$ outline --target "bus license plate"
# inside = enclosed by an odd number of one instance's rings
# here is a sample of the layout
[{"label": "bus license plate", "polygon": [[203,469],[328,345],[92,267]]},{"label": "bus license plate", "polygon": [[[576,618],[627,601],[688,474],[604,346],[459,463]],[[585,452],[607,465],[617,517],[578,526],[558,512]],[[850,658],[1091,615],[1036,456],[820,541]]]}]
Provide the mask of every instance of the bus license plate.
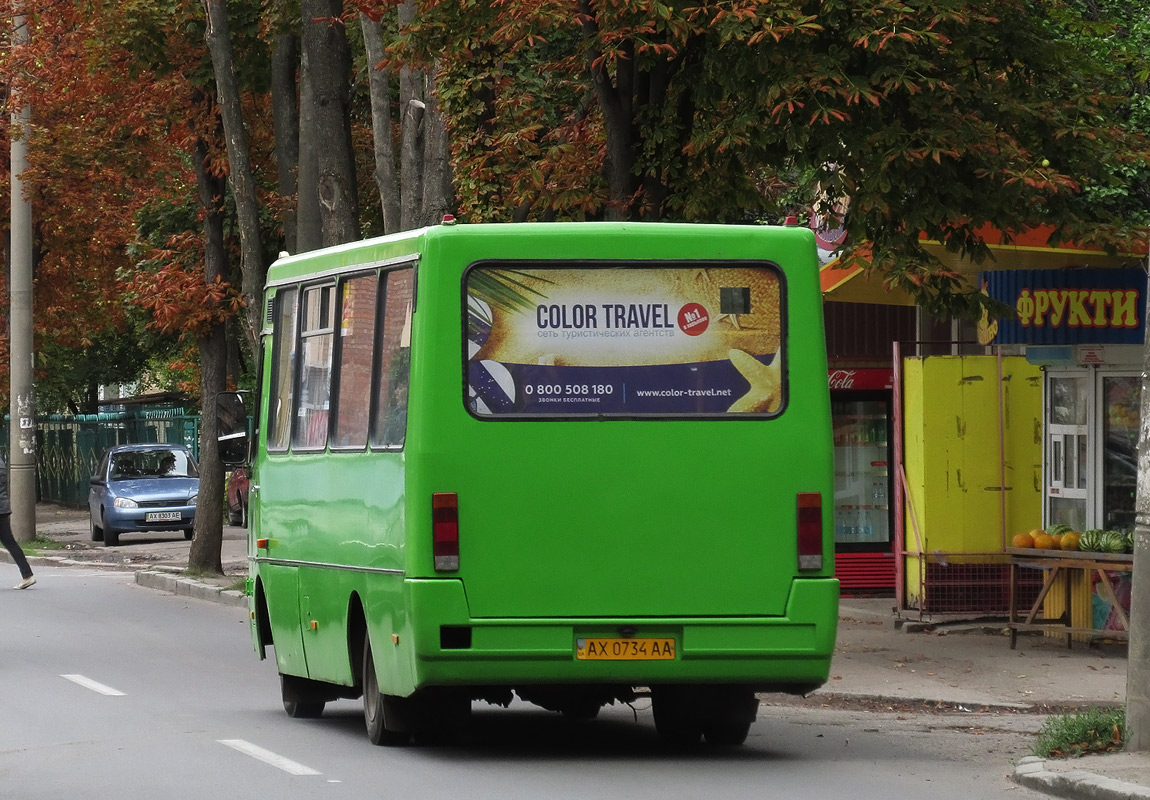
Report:
[{"label": "bus license plate", "polygon": [[150,512],[146,513],[145,520],[147,522],[157,522],[178,520],[182,517],[179,511],[166,511],[164,512]]},{"label": "bus license plate", "polygon": [[629,638],[597,637],[576,639],[576,659],[581,660],[675,660],[675,638]]}]

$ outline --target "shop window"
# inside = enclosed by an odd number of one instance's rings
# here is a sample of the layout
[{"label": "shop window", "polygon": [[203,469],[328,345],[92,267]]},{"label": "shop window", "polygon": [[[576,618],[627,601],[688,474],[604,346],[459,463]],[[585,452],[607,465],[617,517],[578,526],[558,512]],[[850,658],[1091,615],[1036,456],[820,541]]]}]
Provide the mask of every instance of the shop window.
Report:
[{"label": "shop window", "polygon": [[1137,450],[1139,431],[1141,378],[1137,376],[1103,377],[1102,386],[1101,485],[1100,489],[1101,513],[1101,528],[1113,530],[1134,530],[1135,496],[1137,480]]}]

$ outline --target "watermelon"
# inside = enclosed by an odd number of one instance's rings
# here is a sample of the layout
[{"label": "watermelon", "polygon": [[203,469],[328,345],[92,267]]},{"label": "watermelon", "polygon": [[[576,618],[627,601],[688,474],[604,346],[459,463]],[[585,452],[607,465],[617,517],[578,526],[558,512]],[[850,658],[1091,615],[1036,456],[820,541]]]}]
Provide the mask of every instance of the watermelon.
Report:
[{"label": "watermelon", "polygon": [[1102,552],[1119,554],[1125,552],[1126,544],[1126,540],[1125,535],[1119,532],[1107,530],[1102,533],[1100,541],[1100,549]]},{"label": "watermelon", "polygon": [[1134,535],[1133,531],[1128,531],[1124,534],[1126,542],[1125,545],[1126,552],[1133,553],[1134,545]]},{"label": "watermelon", "polygon": [[1047,533],[1052,536],[1063,534],[1070,532],[1073,530],[1067,523],[1055,523],[1047,528]]},{"label": "watermelon", "polygon": [[1083,531],[1079,541],[1079,550],[1087,552],[1100,552],[1101,548],[1103,531],[1099,529],[1091,529]]}]

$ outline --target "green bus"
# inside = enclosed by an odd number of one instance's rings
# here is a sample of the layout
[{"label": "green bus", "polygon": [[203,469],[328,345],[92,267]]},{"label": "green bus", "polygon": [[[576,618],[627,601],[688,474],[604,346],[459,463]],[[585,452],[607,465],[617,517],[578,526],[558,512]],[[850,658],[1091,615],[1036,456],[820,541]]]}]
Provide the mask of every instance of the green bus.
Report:
[{"label": "green bus", "polygon": [[[629,223],[443,224],[279,259],[268,271],[261,343],[261,373],[250,465],[249,533],[251,633],[261,659],[272,645],[288,714],[315,718],[333,699],[362,697],[369,739],[389,745],[440,738],[465,723],[476,700],[507,706],[514,697],[577,718],[591,718],[605,705],[650,696],[657,736],[671,743],[742,744],[758,711],[758,692],[808,693],[826,682],[835,639],[839,596],[831,541],[832,439],[822,310],[814,235],[799,227]],[[230,395],[222,451],[248,443]]]}]

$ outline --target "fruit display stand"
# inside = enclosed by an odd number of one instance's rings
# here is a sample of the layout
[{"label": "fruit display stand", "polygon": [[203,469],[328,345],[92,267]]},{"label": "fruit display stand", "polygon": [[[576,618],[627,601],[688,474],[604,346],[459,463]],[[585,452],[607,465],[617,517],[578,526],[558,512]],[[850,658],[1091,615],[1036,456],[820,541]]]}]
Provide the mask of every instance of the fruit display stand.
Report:
[{"label": "fruit display stand", "polygon": [[[1074,635],[1122,640],[1128,640],[1129,621],[1114,591],[1108,575],[1114,572],[1131,572],[1133,557],[1129,554],[1121,554],[1008,547],[1006,551],[1010,558],[1010,584],[1008,622],[1011,649],[1015,649],[1018,631],[1040,631],[1065,635],[1067,647],[1071,647]],[[1089,587],[1096,572],[1101,579],[1098,583],[1101,592],[1112,605],[1121,624],[1121,630],[1100,630],[1073,624],[1072,603],[1070,573],[1076,570],[1082,571],[1085,580],[1078,584]],[[1038,569],[1044,572],[1043,586],[1026,615],[1020,618],[1017,606],[1019,578],[1023,571]],[[1062,588],[1061,616],[1050,618],[1040,614],[1047,596],[1056,585]]]}]

